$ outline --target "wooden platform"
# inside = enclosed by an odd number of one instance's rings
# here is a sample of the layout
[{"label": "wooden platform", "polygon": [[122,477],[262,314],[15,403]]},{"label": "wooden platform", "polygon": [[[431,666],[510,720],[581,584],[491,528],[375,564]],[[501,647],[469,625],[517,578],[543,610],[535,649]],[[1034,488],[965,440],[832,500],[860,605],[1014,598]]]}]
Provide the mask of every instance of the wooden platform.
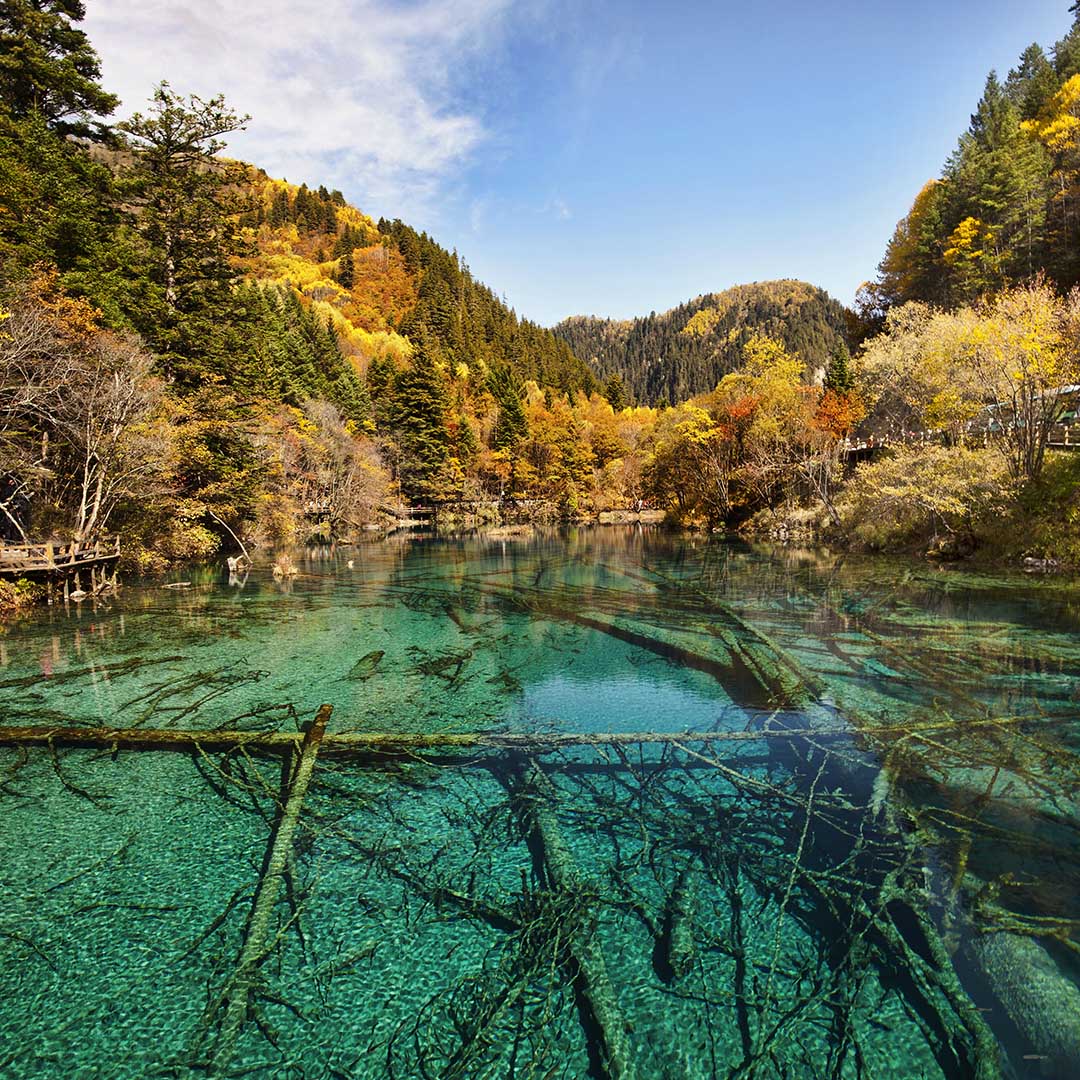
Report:
[{"label": "wooden platform", "polygon": [[118,535],[80,544],[75,543],[61,544],[52,542],[19,545],[4,543],[0,546],[0,575],[17,576],[35,575],[39,576],[68,575],[79,570],[108,565],[115,562],[120,556],[120,541]]}]

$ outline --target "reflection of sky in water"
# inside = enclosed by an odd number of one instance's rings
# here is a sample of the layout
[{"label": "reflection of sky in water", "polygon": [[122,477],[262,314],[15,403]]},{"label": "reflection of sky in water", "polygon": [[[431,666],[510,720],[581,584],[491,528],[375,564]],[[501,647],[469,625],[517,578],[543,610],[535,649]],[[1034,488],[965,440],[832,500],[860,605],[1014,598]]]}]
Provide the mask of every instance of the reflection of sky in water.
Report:
[{"label": "reflection of sky in water", "polygon": [[696,673],[682,672],[683,678],[645,678],[633,670],[621,678],[613,675],[597,678],[571,671],[548,677],[526,687],[520,707],[521,714],[543,727],[553,725],[563,729],[588,732],[603,731],[669,731],[706,728],[714,726],[728,700],[717,689],[715,682],[705,676],[690,678]]},{"label": "reflection of sky in water", "polygon": [[[1074,714],[1080,656],[1074,611],[1041,582],[944,575],[886,561],[750,554],[738,547],[615,528],[516,543],[475,540],[372,545],[301,560],[302,575],[279,588],[260,570],[237,590],[215,570],[186,572],[192,591],[130,587],[104,605],[44,610],[0,633],[0,717],[10,722],[206,727],[228,724],[289,728],[331,700],[336,729],[434,731],[502,727],[590,732],[745,727],[736,685],[633,644],[644,634],[699,650],[723,648],[713,629],[727,603],[825,682],[824,699],[879,724],[940,708],[968,717],[986,705]],[[250,893],[265,855],[280,765],[234,761],[232,779],[198,756],[74,751],[5,756],[0,801],[7,915],[0,917],[0,1075],[39,1078],[108,1076],[186,1075],[211,989],[219,990],[244,931]],[[737,799],[702,757],[649,773],[618,767],[618,755],[578,750],[549,756],[551,808],[588,889],[610,899],[590,931],[604,955],[643,1079],[699,1080],[746,1071],[746,1045],[737,1013],[774,985],[773,1019],[795,1017],[772,1050],[785,1061],[756,1075],[950,1077],[892,971],[881,978],[871,949],[855,958],[856,982],[835,961],[819,896],[790,874],[800,834],[823,875],[851,854],[851,833],[810,830],[802,807]],[[505,1058],[454,1073],[464,1077],[542,1075],[577,1080],[589,1070],[577,1000],[551,955],[529,981],[504,966],[515,937],[494,925],[526,895],[535,865],[516,820],[511,758],[470,753],[467,761],[320,761],[308,800],[298,853],[302,936],[287,928],[265,976],[271,995],[258,1004],[281,1053],[250,1023],[235,1065],[253,1077],[287,1075],[285,1061],[358,1080],[444,1075],[432,1039],[453,1042],[483,1010],[470,995],[502,977],[537,990],[498,1011],[491,1047],[521,1046],[516,1073]],[[1036,879],[1046,913],[1076,916],[1074,875],[987,830],[964,856],[969,874],[1013,873],[1012,889]],[[664,976],[664,935],[673,918],[675,886],[688,872],[698,956],[685,983]],[[801,750],[715,744],[707,752],[765,779],[794,784]],[[966,831],[991,810],[985,768],[952,772]],[[548,1057],[530,1065],[528,1040],[506,1035],[532,1016]],[[1036,812],[1039,794],[1013,789],[1008,830]],[[843,721],[813,704],[781,714],[783,724]],[[944,843],[916,860],[951,881],[951,853]],[[872,758],[862,785],[887,799],[891,780]],[[620,638],[596,628],[605,620],[624,619],[639,637]],[[824,806],[848,777],[842,772],[820,776]],[[807,969],[826,981],[804,1013]],[[858,1039],[859,1065],[832,1056]],[[434,1055],[422,1073],[415,1054],[425,1043]],[[1075,830],[1054,833],[1054,858]],[[1033,1076],[1016,1046],[1016,1076]],[[479,911],[462,911],[461,897],[480,897]],[[871,846],[887,815],[858,840]],[[777,901],[789,891],[794,905],[784,916]]]}]

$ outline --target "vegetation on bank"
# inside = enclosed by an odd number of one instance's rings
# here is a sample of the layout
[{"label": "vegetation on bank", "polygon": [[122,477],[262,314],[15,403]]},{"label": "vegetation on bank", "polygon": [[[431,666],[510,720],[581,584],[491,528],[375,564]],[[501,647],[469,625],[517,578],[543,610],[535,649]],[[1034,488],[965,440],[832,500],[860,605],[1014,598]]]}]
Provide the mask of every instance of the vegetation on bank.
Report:
[{"label": "vegetation on bank", "polygon": [[[98,83],[97,57],[77,25],[82,5],[45,1],[0,7],[0,38],[8,47],[0,79],[0,534],[13,539],[55,536],[82,541],[119,528],[128,565],[150,571],[244,543],[273,547],[371,526],[393,505],[433,501],[483,507],[481,516],[568,521],[647,504],[681,524],[761,530],[798,517],[802,527],[857,545],[963,555],[978,549],[1075,561],[1076,462],[1047,450],[1047,434],[1066,406],[1058,388],[1079,381],[1080,301],[1073,293],[1080,161],[1070,140],[1080,131],[1077,29],[1054,49],[1054,64],[1031,50],[1003,84],[993,79],[943,177],[920,195],[892,242],[856,316],[805,283],[786,281],[738,287],[629,324],[574,318],[550,332],[517,317],[452,254],[400,221],[372,220],[334,191],[287,183],[221,156],[224,138],[249,122],[220,100],[183,97],[162,82],[147,110],[111,127],[105,120],[117,103]],[[852,470],[846,441],[870,437],[890,446]]]}]

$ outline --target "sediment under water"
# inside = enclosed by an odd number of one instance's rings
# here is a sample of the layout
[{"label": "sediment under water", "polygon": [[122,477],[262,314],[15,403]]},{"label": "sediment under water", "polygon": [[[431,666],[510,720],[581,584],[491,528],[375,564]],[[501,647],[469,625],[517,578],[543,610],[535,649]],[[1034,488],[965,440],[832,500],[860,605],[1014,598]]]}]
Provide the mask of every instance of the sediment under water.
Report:
[{"label": "sediment under water", "polygon": [[[633,528],[586,530],[521,541],[411,539],[305,554],[298,578],[279,584],[260,571],[233,585],[215,568],[185,573],[191,588],[129,587],[106,603],[40,611],[0,636],[0,721],[2,725],[295,732],[330,702],[325,754],[315,747],[300,791],[301,757],[237,749],[135,750],[44,745],[0,748],[0,829],[6,902],[0,921],[0,1075],[24,1077],[262,1076],[331,1077],[1035,1077],[1080,1075],[1077,696],[1080,685],[1080,588],[1067,583],[683,539]],[[349,732],[437,735],[501,732],[536,736],[522,745],[334,751],[334,736]],[[666,743],[587,742],[602,733],[668,734]],[[579,734],[580,745],[552,747],[550,734]],[[706,742],[693,734],[720,731],[749,737]]]}]

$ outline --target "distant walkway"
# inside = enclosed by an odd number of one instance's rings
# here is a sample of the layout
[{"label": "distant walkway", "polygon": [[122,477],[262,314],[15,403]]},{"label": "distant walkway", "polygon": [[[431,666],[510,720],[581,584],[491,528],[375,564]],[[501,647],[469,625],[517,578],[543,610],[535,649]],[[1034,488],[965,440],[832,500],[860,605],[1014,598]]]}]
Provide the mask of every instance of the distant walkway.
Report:
[{"label": "distant walkway", "polygon": [[[868,456],[876,452],[894,447],[944,443],[944,433],[937,431],[924,432],[902,432],[897,435],[869,436],[864,438],[846,439],[841,443],[841,453],[847,456]],[[1074,450],[1080,449],[1080,424],[1059,424],[1052,427],[1048,433],[1047,444],[1048,448]],[[967,437],[973,442],[981,437],[985,446],[990,436],[986,431],[980,432],[969,432]]]},{"label": "distant walkway", "polygon": [[80,544],[74,543],[60,544],[52,542],[19,545],[2,542],[0,546],[0,575],[23,576],[28,574],[43,575],[66,575],[79,570],[107,566],[120,558],[120,541],[118,535]]}]

